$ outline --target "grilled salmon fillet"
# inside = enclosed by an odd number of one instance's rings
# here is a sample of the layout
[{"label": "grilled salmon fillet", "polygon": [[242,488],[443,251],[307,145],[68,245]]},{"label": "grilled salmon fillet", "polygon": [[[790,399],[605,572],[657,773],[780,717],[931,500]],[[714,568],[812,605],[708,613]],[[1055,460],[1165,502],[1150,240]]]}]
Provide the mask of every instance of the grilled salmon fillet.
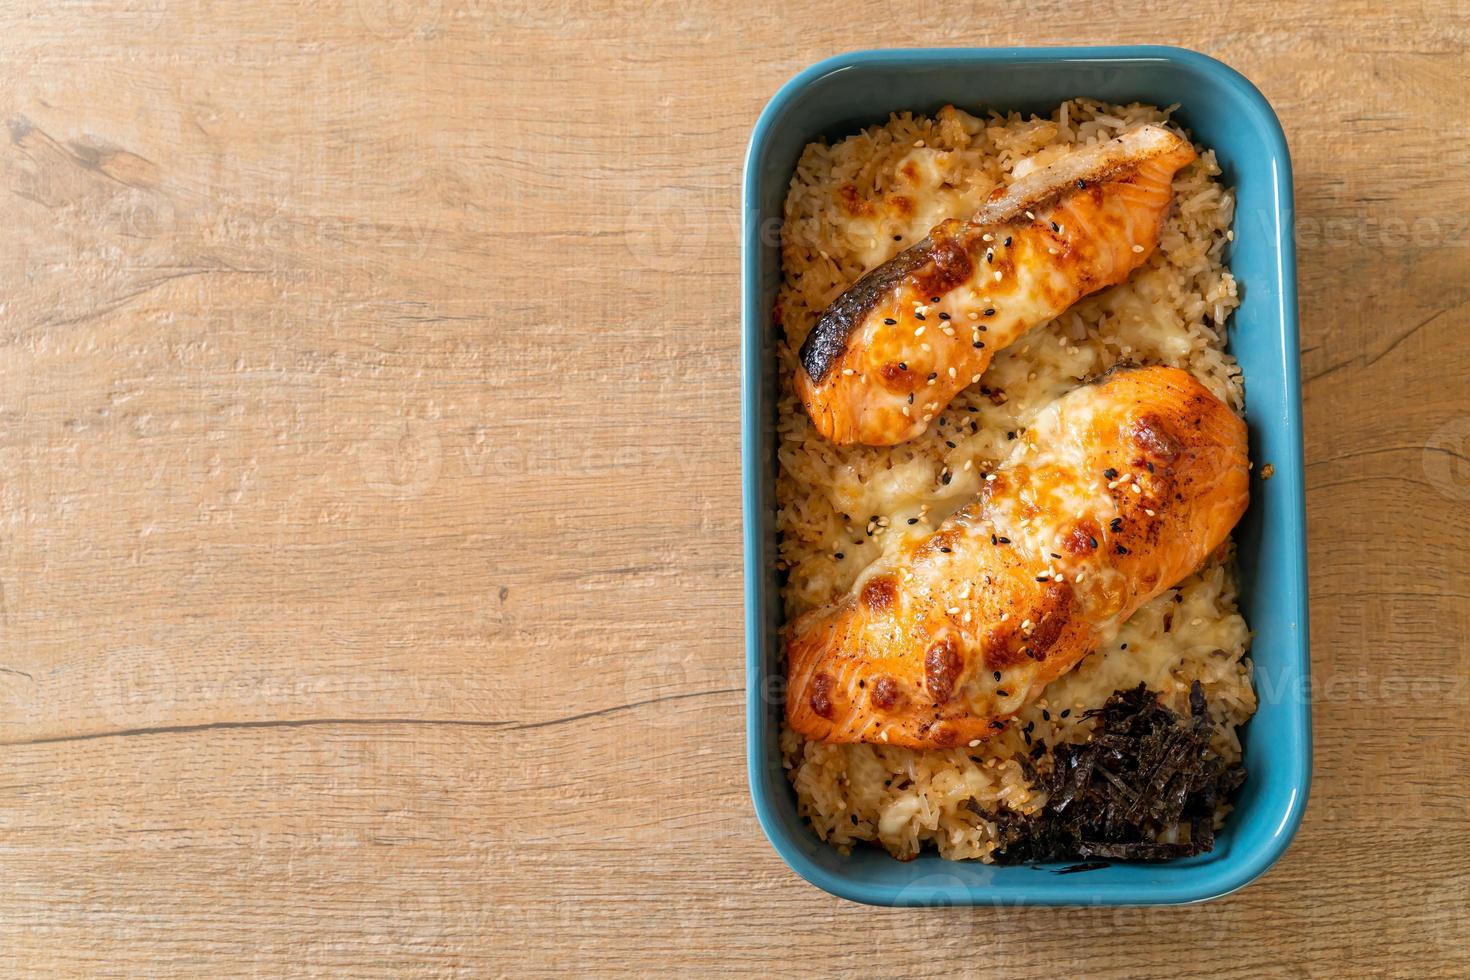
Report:
[{"label": "grilled salmon fillet", "polygon": [[1006,461],[987,477],[979,498],[947,519],[934,533],[908,543],[867,569],[847,594],[798,618],[787,629],[788,686],[786,714],[790,727],[811,738],[831,743],[876,742],[922,749],[947,747],[989,737],[1054,679],[1073,667],[1142,605],[1189,575],[1224,541],[1246,508],[1249,493],[1246,429],[1240,418],[1188,373],[1170,367],[1121,369],[1074,390],[1040,412]]},{"label": "grilled salmon fillet", "polygon": [[1125,280],[1155,249],[1172,197],[1172,175],[1197,157],[1189,142],[1158,126],[1146,125],[1105,143],[1080,149],[1011,183],[968,220],[949,219],[936,226],[924,240],[864,275],[829,306],[802,343],[796,387],[817,429],[832,442],[891,446],[915,437],[964,387],[977,382],[995,354],[1033,327],[1057,316],[1085,295]]}]

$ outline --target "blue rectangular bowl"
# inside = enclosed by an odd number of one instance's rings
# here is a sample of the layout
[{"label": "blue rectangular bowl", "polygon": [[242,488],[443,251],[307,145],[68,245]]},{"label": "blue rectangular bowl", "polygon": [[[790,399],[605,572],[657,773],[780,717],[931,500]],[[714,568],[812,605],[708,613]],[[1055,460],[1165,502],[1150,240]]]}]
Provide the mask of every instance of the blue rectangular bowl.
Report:
[{"label": "blue rectangular bowl", "polygon": [[[1288,846],[1306,805],[1311,767],[1305,526],[1291,170],[1285,138],[1271,107],[1247,79],[1218,61],[1177,47],[884,50],[842,54],[806,69],[781,88],[759,117],[748,149],[744,179],[743,251],[742,420],[749,780],[756,813],[773,846],[800,876],[835,895],[870,904],[905,906],[1004,905],[1141,905],[1187,903],[1222,896],[1260,876]],[[1249,429],[1256,472],[1250,509],[1236,532],[1241,570],[1241,605],[1254,634],[1251,652],[1260,707],[1243,734],[1248,779],[1212,853],[1162,864],[1121,864],[1063,876],[1059,866],[998,866],[943,860],[931,851],[906,864],[873,847],[844,856],[817,838],[798,815],[795,797],[782,768],[777,736],[782,712],[778,632],[782,620],[774,530],[776,454],[773,301],[780,281],[779,238],[783,199],[802,146],[817,138],[839,139],[902,109],[931,113],[944,105],[1049,113],[1060,101],[1077,96],[1181,106],[1175,117],[1216,154],[1238,201],[1231,264],[1244,299],[1229,324],[1230,349],[1244,369]],[[1275,466],[1271,480],[1258,478],[1265,463]]]}]

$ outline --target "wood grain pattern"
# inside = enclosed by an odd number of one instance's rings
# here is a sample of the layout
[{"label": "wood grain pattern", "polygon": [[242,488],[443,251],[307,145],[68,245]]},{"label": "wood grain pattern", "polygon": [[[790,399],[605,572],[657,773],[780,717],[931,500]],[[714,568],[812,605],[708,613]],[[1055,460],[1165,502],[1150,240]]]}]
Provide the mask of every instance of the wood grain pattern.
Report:
[{"label": "wood grain pattern", "polygon": [[[966,3],[803,0],[748,9],[689,1],[333,0],[311,7],[204,0],[72,2],[0,6],[0,366],[0,971],[18,974],[695,972],[1036,975],[1463,975],[1470,970],[1470,680],[1470,213],[1467,57],[1470,11],[1461,3],[1222,1],[1186,9],[1128,0]],[[793,877],[762,838],[748,803],[743,764],[738,488],[738,170],[751,123],[778,83],[820,56],[864,46],[1138,41],[1189,45],[1232,62],[1259,85],[1281,114],[1295,158],[1301,252],[1317,753],[1313,799],[1297,844],[1261,882],[1197,909],[875,911],[831,899]]]}]

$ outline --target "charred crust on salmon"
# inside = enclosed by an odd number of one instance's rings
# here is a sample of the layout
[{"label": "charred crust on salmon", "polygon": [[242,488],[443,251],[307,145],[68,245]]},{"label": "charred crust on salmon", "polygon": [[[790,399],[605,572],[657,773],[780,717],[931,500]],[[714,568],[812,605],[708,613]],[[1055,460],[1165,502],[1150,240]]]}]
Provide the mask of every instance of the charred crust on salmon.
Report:
[{"label": "charred crust on salmon", "polygon": [[925,685],[927,692],[937,706],[941,706],[947,702],[953,694],[962,666],[962,662],[957,645],[952,638],[946,637],[931,645],[925,655]]},{"label": "charred crust on salmon", "polygon": [[824,312],[803,342],[799,354],[802,367],[813,381],[822,382],[846,350],[849,336],[873,309],[907,276],[929,260],[933,242],[929,237],[867,273],[838,297]]},{"label": "charred crust on salmon", "polygon": [[888,612],[894,604],[897,590],[895,581],[889,576],[878,576],[871,579],[866,583],[861,592],[861,602],[870,611],[876,613]]},{"label": "charred crust on salmon", "polygon": [[897,683],[892,677],[882,676],[877,679],[870,695],[870,699],[874,707],[880,710],[887,711],[892,709],[898,704],[901,694]]},{"label": "charred crust on salmon", "polygon": [[819,671],[812,679],[809,703],[813,712],[820,717],[830,720],[833,716],[833,704],[831,697],[834,682],[830,675]]},{"label": "charred crust on salmon", "polygon": [[1129,435],[1133,442],[1156,459],[1166,462],[1172,461],[1180,455],[1184,448],[1183,444],[1173,435],[1165,424],[1154,413],[1145,413],[1134,420],[1130,428]]}]

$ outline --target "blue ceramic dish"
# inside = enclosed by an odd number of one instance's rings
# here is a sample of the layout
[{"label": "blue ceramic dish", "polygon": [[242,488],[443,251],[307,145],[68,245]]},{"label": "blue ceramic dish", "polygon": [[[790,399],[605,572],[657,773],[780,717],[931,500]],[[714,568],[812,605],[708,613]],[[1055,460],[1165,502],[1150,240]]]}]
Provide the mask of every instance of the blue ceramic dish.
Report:
[{"label": "blue ceramic dish", "polygon": [[[878,905],[1140,905],[1194,902],[1223,895],[1257,878],[1283,853],[1299,824],[1307,799],[1311,763],[1303,474],[1291,174],[1286,140],[1270,105],[1244,77],[1216,60],[1182,49],[1148,46],[1035,49],[876,50],[836,56],[802,72],[780,89],[759,117],[749,146],[744,176],[742,414],[749,778],[755,809],[771,843],[797,874],[837,896]],[[931,112],[948,103],[972,110],[987,107],[1046,113],[1067,98],[1083,95],[1122,103],[1180,104],[1176,118],[1216,154],[1237,199],[1234,246],[1227,260],[1242,286],[1243,302],[1230,321],[1230,348],[1244,370],[1252,457],[1258,470],[1272,463],[1274,477],[1254,480],[1252,505],[1236,533],[1241,569],[1241,605],[1254,634],[1251,651],[1260,706],[1243,735],[1249,777],[1212,853],[1164,864],[1121,864],[1064,876],[1056,866],[999,866],[942,860],[931,851],[906,864],[873,847],[844,856],[818,839],[797,814],[795,797],[782,768],[777,738],[782,706],[777,631],[783,618],[774,563],[775,391],[771,306],[780,280],[779,235],[782,202],[802,146],[818,137],[839,138],[904,109]]]}]

